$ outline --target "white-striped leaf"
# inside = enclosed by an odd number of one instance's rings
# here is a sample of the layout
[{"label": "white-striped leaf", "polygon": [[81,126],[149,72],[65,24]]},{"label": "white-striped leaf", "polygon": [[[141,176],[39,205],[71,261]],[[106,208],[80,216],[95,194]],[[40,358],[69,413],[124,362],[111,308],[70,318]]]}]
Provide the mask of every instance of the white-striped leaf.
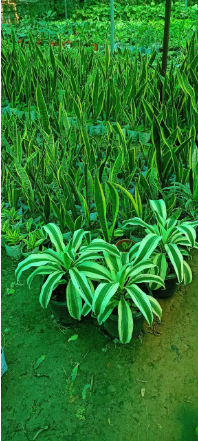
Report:
[{"label": "white-striped leaf", "polygon": [[121,258],[120,256],[118,257],[113,256],[104,251],[103,253],[105,260],[106,263],[110,271],[115,274],[116,273],[121,270],[122,265],[121,262]]},{"label": "white-striped leaf", "polygon": [[192,282],[192,272],[190,267],[186,261],[184,259],[183,265],[184,263],[183,267],[184,271],[184,285],[186,285]]},{"label": "white-striped leaf", "polygon": [[94,296],[93,303],[93,311],[98,317],[98,315],[103,313],[107,305],[116,292],[119,286],[119,283],[101,283],[96,289]]},{"label": "white-striped leaf", "polygon": [[68,284],[66,289],[66,293],[67,305],[69,313],[73,318],[79,320],[81,319],[82,307],[82,299],[79,293],[76,288],[73,284],[71,280],[70,280]]},{"label": "white-striped leaf", "polygon": [[178,279],[179,283],[181,283],[183,279],[183,257],[179,249],[176,244],[166,244],[165,247],[166,251],[174,269]]},{"label": "white-striped leaf", "polygon": [[190,243],[193,248],[194,246],[196,237],[196,233],[194,228],[189,225],[181,224],[181,225],[176,227],[179,231],[185,235],[187,239]]},{"label": "white-striped leaf", "polygon": [[147,296],[137,285],[133,284],[129,287],[130,286],[126,286],[126,289],[133,301],[139,309],[144,316],[147,322],[151,325],[153,321],[153,316],[150,302],[149,301]]},{"label": "white-striped leaf", "polygon": [[79,249],[82,243],[83,237],[89,233],[86,231],[84,231],[81,229],[78,230],[76,230],[73,235],[72,242],[72,248],[73,248],[75,252]]},{"label": "white-striped leaf", "polygon": [[91,289],[89,285],[85,275],[84,274],[79,272],[76,268],[72,268],[74,269],[70,269],[69,272],[71,279],[75,287],[85,302],[92,306],[93,295],[92,294]]},{"label": "white-striped leaf", "polygon": [[123,296],[122,296],[119,302],[118,307],[118,329],[120,342],[124,344],[129,343],[132,337],[133,329],[133,318],[132,313],[130,307],[126,301]]},{"label": "white-striped leaf", "polygon": [[158,200],[149,200],[151,208],[154,212],[156,216],[159,223],[163,226],[165,226],[167,217],[166,206],[165,202],[162,199]]},{"label": "white-striped leaf", "polygon": [[[166,275],[168,267],[168,264],[167,264],[165,255],[162,253],[157,253],[152,260],[155,265],[155,267],[151,269],[151,273],[154,274],[159,275],[164,282]],[[150,282],[149,287],[152,289],[150,290],[155,290],[160,288],[160,285],[155,283]]]},{"label": "white-striped leaf", "polygon": [[141,273],[142,271],[150,269],[155,267],[155,264],[149,261],[145,261],[147,262],[141,262],[137,264],[133,265],[129,264],[125,270],[124,268],[124,273],[125,279],[128,277],[133,277]]},{"label": "white-striped leaf", "polygon": [[82,252],[76,261],[76,265],[83,263],[85,261],[90,260],[94,260],[103,259],[103,255],[97,254],[98,253],[94,251],[92,252]]},{"label": "white-striped leaf", "polygon": [[85,302],[82,309],[82,314],[83,316],[87,316],[90,312],[92,309],[92,307],[90,305]]},{"label": "white-striped leaf", "polygon": [[42,307],[45,308],[47,307],[51,297],[52,293],[55,288],[55,286],[64,274],[63,272],[57,271],[51,274],[50,274],[45,283],[43,284],[40,295],[39,300]]},{"label": "white-striped leaf", "polygon": [[17,282],[18,281],[23,271],[27,270],[28,269],[33,266],[34,267],[38,267],[49,263],[50,264],[55,264],[59,263],[56,259],[45,253],[41,253],[43,254],[33,254],[27,257],[26,259],[19,263],[15,272],[17,278]]},{"label": "white-striped leaf", "polygon": [[92,251],[103,252],[105,251],[114,256],[120,257],[120,253],[116,246],[114,245],[109,244],[103,240],[101,239],[96,239],[92,241],[91,244],[84,248],[85,251]]},{"label": "white-striped leaf", "polygon": [[153,226],[148,224],[141,219],[136,217],[135,218],[127,220],[123,222],[123,227],[125,227],[127,225],[138,226],[142,226],[143,228],[147,228],[151,233],[155,234],[155,230]]},{"label": "white-striped leaf", "polygon": [[65,248],[65,245],[63,241],[63,237],[61,232],[58,226],[52,223],[49,223],[49,224],[43,227],[50,237],[51,242],[52,242],[55,247],[57,252],[63,252]]},{"label": "white-striped leaf", "polygon": [[159,243],[162,238],[162,236],[158,236],[154,234],[148,234],[140,243],[139,249],[134,261],[134,263],[139,263],[146,260],[150,257],[153,252],[157,247]]},{"label": "white-striped leaf", "polygon": [[83,263],[79,265],[78,264],[78,269],[83,272],[86,276],[93,280],[106,280],[110,282],[112,281],[111,273],[103,266],[95,262],[87,261]]},{"label": "white-striped leaf", "polygon": [[[152,274],[140,274],[142,275],[138,275],[133,278],[132,279],[132,283],[151,283],[149,282],[157,283],[159,286],[163,286],[164,288],[164,283],[160,276]],[[129,284],[128,286],[130,286]]]},{"label": "white-striped leaf", "polygon": [[162,309],[159,303],[156,299],[149,295],[147,295],[147,297],[151,305],[152,311],[161,321],[162,312]]},{"label": "white-striped leaf", "polygon": [[31,273],[27,280],[27,283],[29,287],[30,288],[33,278],[37,275],[48,275],[52,273],[53,272],[57,271],[61,271],[61,267],[58,267],[58,265],[45,265],[47,266],[42,266],[37,268],[36,270]]},{"label": "white-striped leaf", "polygon": [[98,317],[98,321],[99,325],[100,325],[108,319],[108,318],[112,313],[115,307],[115,303],[113,302],[109,302],[109,303],[106,307],[102,314],[99,314]]}]

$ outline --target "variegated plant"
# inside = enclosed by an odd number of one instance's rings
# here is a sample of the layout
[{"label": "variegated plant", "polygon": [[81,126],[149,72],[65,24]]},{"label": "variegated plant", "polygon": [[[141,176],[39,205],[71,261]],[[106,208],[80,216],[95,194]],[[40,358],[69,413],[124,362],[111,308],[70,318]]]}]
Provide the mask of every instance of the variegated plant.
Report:
[{"label": "variegated plant", "polygon": [[[154,274],[159,274],[162,279],[177,277],[179,284],[183,281],[185,285],[189,284],[192,280],[192,271],[183,256],[188,256],[190,248],[198,248],[198,245],[195,240],[196,236],[195,228],[198,226],[198,220],[193,222],[181,222],[173,218],[167,218],[167,214],[165,202],[162,200],[150,200],[150,206],[154,213],[156,224],[152,225],[147,224],[141,219],[136,217],[126,221],[122,225],[142,226],[147,234],[152,233],[161,238],[157,244],[152,257],[152,261],[157,266],[149,271]],[[150,283],[150,289],[157,289],[161,286],[158,284]],[[173,267],[175,274],[167,274],[170,270],[170,264]]]},{"label": "variegated plant", "polygon": [[[92,251],[81,251],[81,246],[83,238],[86,237],[89,244],[90,240],[90,233],[86,231],[80,230],[75,231],[72,238],[69,243],[65,247],[62,234],[58,226],[52,223],[51,223],[43,227],[45,231],[49,234],[51,242],[55,249],[49,249],[37,254],[32,254],[19,264],[16,270],[17,281],[19,279],[23,271],[33,267],[39,267],[31,273],[27,280],[28,285],[30,286],[34,276],[39,275],[48,276],[42,287],[39,299],[42,307],[46,308],[50,300],[53,290],[60,284],[66,284],[66,299],[69,312],[72,317],[80,320],[82,314],[86,316],[92,307],[93,295],[93,290],[84,273],[78,270],[79,265],[83,263],[87,260],[99,259],[101,257]],[[84,300],[84,306],[82,301],[82,300]]]},{"label": "variegated plant", "polygon": [[86,276],[92,280],[101,282],[96,289],[94,294],[92,310],[97,317],[100,325],[107,320],[115,308],[117,308],[118,316],[118,327],[120,342],[127,343],[131,340],[133,331],[133,319],[132,308],[135,306],[143,314],[150,326],[153,321],[153,312],[160,318],[162,311],[158,302],[152,297],[146,294],[137,284],[154,282],[162,286],[165,284],[159,275],[148,274],[147,271],[155,266],[149,259],[149,258],[161,239],[155,234],[150,234],[142,240],[140,245],[136,245],[127,253],[120,252],[115,245],[108,244],[104,240],[100,239],[93,240],[91,244],[83,249],[87,252],[92,252],[103,253],[105,263],[101,264],[87,260],[81,263],[78,268]]}]

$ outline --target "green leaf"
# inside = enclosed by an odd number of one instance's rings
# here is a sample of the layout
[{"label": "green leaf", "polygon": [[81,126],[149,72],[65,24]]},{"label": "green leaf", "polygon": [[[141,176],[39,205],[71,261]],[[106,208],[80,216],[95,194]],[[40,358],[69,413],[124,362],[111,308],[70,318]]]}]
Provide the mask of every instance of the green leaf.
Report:
[{"label": "green leaf", "polygon": [[101,183],[100,184],[99,180],[97,176],[95,179],[95,201],[99,219],[104,238],[108,243],[110,239],[110,234],[107,222],[106,213],[106,203]]},{"label": "green leaf", "polygon": [[84,274],[79,272],[76,268],[72,268],[74,269],[69,270],[70,276],[73,284],[75,288],[79,293],[83,300],[91,306],[92,306],[93,295],[92,294],[90,287],[86,278]]},{"label": "green leaf", "polygon": [[39,299],[40,303],[43,308],[47,308],[49,302],[53,291],[55,289],[55,285],[57,285],[57,282],[61,279],[64,274],[64,272],[57,271],[49,275],[46,281],[43,285],[41,291]]},{"label": "green leaf", "polygon": [[34,370],[38,368],[41,363],[45,360],[46,356],[44,355],[42,355],[42,356],[38,358],[34,366]]},{"label": "green leaf", "polygon": [[65,248],[65,243],[64,245],[62,234],[58,226],[52,223],[47,224],[49,225],[43,227],[50,237],[51,242],[52,242],[55,247],[57,252],[63,252]]},{"label": "green leaf", "polygon": [[78,338],[78,334],[75,334],[71,336],[68,340],[68,342],[77,340]]},{"label": "green leaf", "polygon": [[195,244],[196,234],[195,229],[189,225],[185,224],[180,224],[180,226],[178,226],[175,228],[181,232],[181,233],[185,235],[187,239],[190,243],[193,248]]},{"label": "green leaf", "polygon": [[93,300],[93,312],[97,315],[102,314],[105,310],[112,297],[113,297],[117,290],[119,286],[119,283],[101,283],[96,289]]},{"label": "green leaf", "polygon": [[165,247],[166,251],[171,262],[173,266],[179,282],[180,284],[182,281],[184,276],[183,269],[184,265],[183,264],[183,257],[177,245],[175,244],[166,244]]},{"label": "green leaf", "polygon": [[91,385],[90,384],[86,384],[83,389],[82,394],[82,398],[85,399],[86,397],[86,393],[89,388],[89,392],[91,389]]},{"label": "green leaf", "polygon": [[163,226],[165,226],[167,217],[166,209],[166,205],[164,201],[162,199],[160,200],[149,200],[151,208],[155,214],[159,223]]},{"label": "green leaf", "polygon": [[137,285],[133,284],[130,286],[126,286],[126,289],[133,301],[139,309],[144,316],[150,326],[152,326],[151,325],[153,321],[153,316],[150,302],[149,301],[147,296]]},{"label": "green leaf", "polygon": [[136,217],[135,218],[127,220],[123,222],[123,227],[125,227],[127,225],[138,226],[142,226],[140,227],[146,228],[152,232],[150,233],[156,233],[155,228],[153,228],[153,226],[148,224],[141,219]]},{"label": "green leaf", "polygon": [[150,257],[153,252],[157,247],[159,243],[162,238],[162,236],[158,236],[154,234],[149,234],[140,242],[138,251],[134,261],[136,264],[146,260]]},{"label": "green leaf", "polygon": [[57,265],[45,265],[47,266],[42,266],[37,268],[36,270],[31,273],[27,280],[27,283],[29,287],[30,288],[33,278],[37,275],[48,275],[55,271],[61,271],[61,267]]},{"label": "green leaf", "polygon": [[120,341],[124,344],[129,343],[132,337],[133,329],[133,319],[131,310],[128,304],[125,300],[123,296],[122,296],[119,302],[118,307],[118,328]]},{"label": "green leaf", "polygon": [[84,251],[93,251],[102,252],[106,252],[116,257],[120,257],[120,253],[116,246],[107,243],[102,239],[94,239],[91,243],[91,244],[84,248]]},{"label": "green leaf", "polygon": [[17,278],[17,282],[18,281],[23,271],[27,270],[28,269],[33,266],[33,267],[36,266],[36,267],[44,265],[49,263],[50,264],[59,264],[59,261],[48,254],[47,253],[43,253],[41,254],[33,254],[26,258],[26,259],[19,263],[15,272]]},{"label": "green leaf", "polygon": [[184,285],[186,285],[192,282],[192,272],[190,267],[186,261],[184,259],[183,263],[184,277]]},{"label": "green leaf", "polygon": [[66,289],[66,293],[67,307],[70,315],[75,319],[79,320],[81,319],[82,309],[82,299],[78,291],[74,285],[73,284],[71,280],[70,280],[68,284]]},{"label": "green leaf", "polygon": [[80,364],[79,362],[73,369],[72,372],[72,380],[73,382],[76,378],[78,373],[78,368]]},{"label": "green leaf", "polygon": [[103,279],[105,280],[112,281],[111,273],[103,266],[99,264],[96,262],[87,261],[83,263],[82,262],[79,266],[78,264],[78,269],[81,271],[88,277],[92,280],[99,280]]},{"label": "green leaf", "polygon": [[110,241],[111,243],[114,234],[114,230],[117,219],[118,214],[119,210],[119,198],[118,193],[115,189],[113,185],[109,182],[107,182],[107,184],[109,188],[111,197],[112,205],[112,209],[113,219],[111,228]]},{"label": "green leaf", "polygon": [[147,297],[150,302],[152,310],[153,313],[161,320],[162,313],[162,309],[159,303],[156,299],[149,295],[147,295]]},{"label": "green leaf", "polygon": [[41,119],[41,123],[43,127],[43,128],[48,135],[50,134],[50,126],[48,114],[47,109],[43,95],[40,86],[38,82],[36,93],[36,97],[38,110],[40,114]]}]

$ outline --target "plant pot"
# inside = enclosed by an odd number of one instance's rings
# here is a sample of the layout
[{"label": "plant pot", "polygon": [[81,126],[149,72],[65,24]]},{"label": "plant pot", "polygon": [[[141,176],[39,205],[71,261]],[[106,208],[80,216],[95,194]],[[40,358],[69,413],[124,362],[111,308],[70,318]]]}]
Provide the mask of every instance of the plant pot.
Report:
[{"label": "plant pot", "polygon": [[20,243],[20,244],[13,246],[8,246],[6,243],[5,246],[6,252],[8,256],[14,259],[15,259],[19,260],[22,256],[23,243]]},{"label": "plant pot", "polygon": [[3,348],[1,346],[1,378],[2,376],[7,370],[8,369],[7,366],[5,359]]},{"label": "plant pot", "polygon": [[51,311],[56,320],[59,321],[64,327],[64,325],[77,324],[78,321],[72,317],[71,316],[69,313],[66,302],[61,302],[51,299],[49,303]]},{"label": "plant pot", "polygon": [[91,42],[91,46],[95,47],[94,48],[94,51],[98,51],[98,44],[92,43]]},{"label": "plant pot", "polygon": [[176,278],[172,279],[169,279],[165,280],[165,289],[162,287],[156,290],[153,290],[152,293],[155,299],[164,299],[169,298],[173,296],[177,290],[178,287],[177,280]]},{"label": "plant pot", "polygon": [[28,251],[26,252],[22,252],[22,256],[26,258],[30,256],[31,254],[38,253],[39,250],[39,246],[33,249],[33,250],[28,252]]},{"label": "plant pot", "polygon": [[[110,314],[112,315],[103,323],[103,327],[109,334],[111,336],[115,338],[119,338],[118,329],[118,316],[114,314]],[[144,317],[141,312],[137,312],[139,313],[133,314],[133,320],[134,324],[132,338],[136,338],[139,335],[143,328],[144,322]]]},{"label": "plant pot", "polygon": [[198,227],[196,230],[196,242],[198,242]]},{"label": "plant pot", "polygon": [[124,249],[123,244],[127,244],[130,245],[131,243],[131,246],[129,246],[128,250],[133,246],[134,242],[132,240],[128,239],[123,239],[119,240],[116,244],[116,245],[119,251],[127,253],[129,251],[124,251]]}]

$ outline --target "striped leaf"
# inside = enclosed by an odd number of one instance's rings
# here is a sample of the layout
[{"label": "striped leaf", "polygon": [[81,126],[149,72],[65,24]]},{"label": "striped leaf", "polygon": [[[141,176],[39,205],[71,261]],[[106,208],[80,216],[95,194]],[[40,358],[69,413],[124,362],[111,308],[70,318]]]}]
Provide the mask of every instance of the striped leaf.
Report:
[{"label": "striped leaf", "polygon": [[63,252],[65,248],[65,243],[64,245],[62,234],[58,226],[52,223],[49,223],[49,224],[43,227],[50,237],[50,239],[52,243],[55,247],[57,252]]},{"label": "striped leaf", "polygon": [[110,240],[110,234],[107,222],[106,213],[106,203],[102,187],[101,182],[100,184],[99,180],[97,176],[95,179],[95,201],[99,219],[103,235],[106,241],[109,242]]},{"label": "striped leaf", "polygon": [[150,327],[153,321],[153,317],[151,305],[146,294],[137,286],[138,285],[133,284],[129,287],[128,285],[126,288],[127,291],[130,296],[135,304],[139,309],[144,316]]},{"label": "striped leaf", "polygon": [[41,253],[43,254],[33,254],[26,258],[26,259],[19,263],[15,272],[17,278],[17,282],[18,281],[23,271],[27,270],[28,269],[33,266],[33,267],[37,267],[48,264],[58,264],[57,259],[55,259],[49,255],[45,253]]},{"label": "striped leaf", "polygon": [[61,278],[64,274],[64,272],[57,271],[51,274],[50,274],[46,281],[42,287],[39,299],[40,303],[43,308],[45,308],[47,307],[51,297],[53,291],[57,285],[57,283]]},{"label": "striped leaf", "polygon": [[85,302],[82,309],[82,315],[85,316],[86,316],[91,312],[92,308],[90,305]]},{"label": "striped leaf", "polygon": [[74,286],[81,296],[85,302],[89,304],[91,307],[92,303],[93,297],[90,286],[89,285],[85,275],[84,274],[79,272],[76,268],[74,268],[69,270],[69,273]]},{"label": "striped leaf", "polygon": [[[165,287],[164,284],[164,283],[160,276],[152,274],[142,274],[133,278],[132,281],[134,283],[152,283],[150,282],[156,283],[161,286]],[[129,284],[128,286],[130,286]]]},{"label": "striped leaf", "polygon": [[166,244],[165,247],[166,251],[174,269],[178,279],[179,283],[181,283],[183,279],[184,275],[183,270],[183,257],[177,245],[175,244]]},{"label": "striped leaf", "polygon": [[71,280],[70,280],[67,286],[66,291],[66,297],[68,310],[70,315],[75,319],[79,320],[81,319],[82,307],[82,299],[78,291],[73,284]]},{"label": "striped leaf", "polygon": [[37,275],[48,275],[58,270],[59,271],[61,271],[61,267],[60,267],[57,265],[48,265],[44,266],[38,267],[35,271],[34,270],[28,278],[27,281],[27,283],[29,287],[30,288],[33,278]]},{"label": "striped leaf", "polygon": [[183,267],[184,273],[184,285],[186,285],[192,282],[192,272],[190,267],[186,261],[184,259],[183,265],[184,263]]},{"label": "striped leaf", "polygon": [[73,235],[72,243],[72,247],[74,250],[75,253],[78,250],[82,243],[83,237],[89,233],[86,231],[84,231],[81,229],[77,230],[76,230]]},{"label": "striped leaf", "polygon": [[84,275],[85,273],[85,276],[90,278],[92,280],[106,280],[110,282],[112,281],[111,273],[103,266],[95,262],[94,263],[90,261],[87,261],[83,263],[79,265],[78,264],[78,269],[83,272]]},{"label": "striped leaf", "polygon": [[139,226],[143,226],[141,227],[146,228],[151,231],[151,233],[155,234],[156,233],[154,227],[150,225],[143,221],[142,219],[138,218],[135,217],[135,218],[127,220],[123,222],[123,227],[127,226],[125,225]]},{"label": "striped leaf", "polygon": [[180,224],[180,226],[178,226],[175,228],[185,235],[187,239],[190,243],[193,248],[195,244],[196,234],[195,229],[189,225],[184,224]]},{"label": "striped leaf", "polygon": [[116,223],[119,210],[119,198],[118,193],[115,189],[113,185],[109,182],[107,182],[108,187],[109,187],[112,204],[112,211],[113,219],[111,228],[110,243],[111,241],[112,240],[115,226]]},{"label": "striped leaf", "polygon": [[49,120],[48,113],[45,101],[39,84],[37,85],[36,96],[38,110],[41,118],[41,123],[45,132],[49,135],[50,133],[50,125]]},{"label": "striped leaf", "polygon": [[109,303],[106,307],[103,313],[98,315],[98,324],[100,325],[108,319],[108,318],[112,313],[115,307],[115,303],[113,302],[109,302]]},{"label": "striped leaf", "polygon": [[93,311],[98,317],[98,315],[103,313],[111,299],[114,295],[119,287],[119,283],[101,283],[96,289],[94,296],[93,303]]},{"label": "striped leaf", "polygon": [[163,226],[165,226],[167,217],[166,209],[166,205],[164,201],[162,199],[160,200],[149,200],[151,208],[154,212],[156,216],[159,223]]},{"label": "striped leaf", "polygon": [[[168,266],[165,255],[162,253],[157,253],[152,260],[153,264],[155,264],[155,266],[151,271],[152,274],[158,274],[164,282],[166,275]],[[153,282],[149,283],[149,288],[150,286],[151,290],[155,290],[161,287],[160,286],[160,285],[155,283],[151,283]]]},{"label": "striped leaf", "polygon": [[131,310],[129,305],[126,301],[123,296],[122,296],[119,302],[118,307],[118,329],[120,342],[124,344],[129,343],[132,337],[133,329],[133,318]]},{"label": "striped leaf", "polygon": [[134,263],[139,263],[146,260],[150,257],[153,252],[157,247],[159,243],[162,238],[162,236],[158,236],[154,234],[148,234],[140,243],[140,245],[137,254],[135,258]]},{"label": "striped leaf", "polygon": [[92,251],[103,252],[105,251],[110,254],[116,257],[120,257],[120,253],[116,246],[107,243],[102,239],[94,239],[91,243],[91,244],[84,248],[84,251]]},{"label": "striped leaf", "polygon": [[159,303],[156,299],[149,295],[147,295],[147,297],[151,305],[152,311],[161,321],[162,312],[162,309]]}]

